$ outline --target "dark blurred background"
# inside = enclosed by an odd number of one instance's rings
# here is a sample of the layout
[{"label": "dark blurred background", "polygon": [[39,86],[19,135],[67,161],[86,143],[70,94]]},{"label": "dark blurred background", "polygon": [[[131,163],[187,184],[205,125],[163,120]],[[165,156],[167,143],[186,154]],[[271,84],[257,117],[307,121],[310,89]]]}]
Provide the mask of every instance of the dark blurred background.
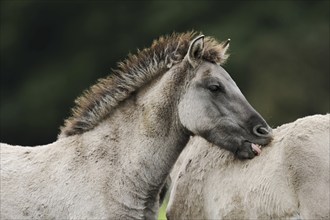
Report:
[{"label": "dark blurred background", "polygon": [[286,1],[131,1],[53,1],[6,0],[1,2],[0,62],[1,70],[1,99],[0,116],[1,132],[0,141],[12,144],[29,145],[45,144],[56,140],[60,127],[74,105],[74,99],[98,79],[112,73],[111,69],[130,52],[135,52],[137,48],[149,47],[153,39],[157,38],[161,35],[190,30],[196,30],[215,37],[220,40],[232,39],[230,59],[225,66],[252,105],[258,110],[273,127],[289,122],[306,115],[329,112],[329,1],[300,1],[296,0]]}]

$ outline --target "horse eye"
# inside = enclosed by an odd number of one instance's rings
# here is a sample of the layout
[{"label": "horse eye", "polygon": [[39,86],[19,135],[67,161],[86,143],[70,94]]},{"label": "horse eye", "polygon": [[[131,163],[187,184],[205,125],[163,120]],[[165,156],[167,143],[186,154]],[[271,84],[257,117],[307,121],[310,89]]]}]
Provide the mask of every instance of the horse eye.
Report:
[{"label": "horse eye", "polygon": [[219,85],[212,85],[208,86],[208,89],[212,92],[219,92],[223,90],[221,86]]}]

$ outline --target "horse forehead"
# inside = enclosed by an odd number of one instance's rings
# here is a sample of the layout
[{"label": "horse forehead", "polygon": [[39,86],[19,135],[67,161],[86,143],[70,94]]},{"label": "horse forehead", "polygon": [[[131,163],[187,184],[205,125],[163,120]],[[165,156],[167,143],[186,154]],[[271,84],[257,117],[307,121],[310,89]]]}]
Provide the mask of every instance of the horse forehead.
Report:
[{"label": "horse forehead", "polygon": [[223,78],[230,79],[230,77],[229,75],[224,68],[218,65],[207,62],[200,64],[200,66],[198,72],[199,77],[203,78],[208,77],[212,77]]}]

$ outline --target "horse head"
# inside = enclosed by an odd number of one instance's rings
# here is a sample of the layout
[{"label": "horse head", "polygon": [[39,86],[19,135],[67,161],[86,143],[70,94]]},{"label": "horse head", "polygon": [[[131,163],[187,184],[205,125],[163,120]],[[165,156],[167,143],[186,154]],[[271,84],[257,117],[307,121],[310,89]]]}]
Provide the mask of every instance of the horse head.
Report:
[{"label": "horse head", "polygon": [[[272,140],[272,130],[263,118],[248,102],[226,70],[215,62],[211,60],[207,60],[203,59],[204,45],[204,36],[202,35],[193,40],[183,61],[187,63],[190,79],[186,84],[185,91],[179,102],[178,109],[180,121],[185,128],[195,135],[199,135],[215,145],[233,152],[239,159],[250,159],[261,152],[261,146],[266,145]],[[222,44],[222,52],[224,55],[229,46],[229,39],[226,43]]]}]

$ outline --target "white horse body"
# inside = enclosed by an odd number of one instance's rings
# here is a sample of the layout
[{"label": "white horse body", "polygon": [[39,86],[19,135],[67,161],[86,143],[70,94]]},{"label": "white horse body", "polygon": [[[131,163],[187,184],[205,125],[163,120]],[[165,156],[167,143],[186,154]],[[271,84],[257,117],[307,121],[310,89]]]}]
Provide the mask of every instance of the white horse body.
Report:
[{"label": "white horse body", "polygon": [[[1,219],[21,219],[34,218],[38,219],[71,218],[86,218],[90,216],[99,217],[103,216],[107,211],[104,205],[105,198],[101,188],[105,186],[105,176],[99,176],[95,166],[88,166],[88,162],[83,163],[74,160],[80,160],[76,153],[76,149],[72,147],[75,141],[65,139],[45,146],[29,147],[20,147],[1,144],[1,164],[2,168],[1,191]],[[99,183],[95,184],[96,179]],[[92,212],[97,210],[97,213]]]},{"label": "white horse body", "polygon": [[251,144],[267,145],[271,139],[271,130],[262,117],[252,108],[229,75],[220,65],[227,57],[228,42],[220,44],[212,38],[201,36],[194,38],[195,33],[188,32],[159,38],[152,46],[128,57],[111,75],[95,84],[77,100],[72,117],[66,120],[57,141],[49,145],[26,148],[1,144],[1,218],[8,219],[156,219],[159,205],[159,193],[173,165],[189,139],[189,135],[201,135],[209,141],[235,153],[240,158],[253,158],[256,153]]},{"label": "white horse body", "polygon": [[271,219],[275,218],[288,219],[329,219],[330,195],[329,158],[330,114],[326,115],[316,115],[300,119],[292,123],[286,124],[274,130],[274,141],[264,149],[260,156],[252,160],[246,161],[237,160],[229,153],[214,146],[203,139],[198,137],[193,138],[180,156],[172,174],[173,186],[167,212],[168,220],[177,219]]},{"label": "white horse body", "polygon": [[[169,128],[164,119],[156,118],[161,130],[152,125],[153,121],[149,115],[144,115],[134,109],[132,101],[127,100],[112,113],[112,117],[108,118],[94,129],[86,132],[82,135],[63,137],[51,144],[43,146],[29,147],[11,146],[1,143],[1,217],[13,219],[38,218],[49,219],[55,218],[64,219],[75,219],[134,218],[138,219],[153,218],[157,215],[158,202],[157,195],[168,173],[189,138],[181,135],[179,131],[174,127],[165,134],[164,129]],[[143,105],[144,101],[153,102],[151,98],[142,100],[135,96],[134,105]],[[149,172],[155,168],[158,172]],[[131,133],[132,129],[139,132]],[[169,113],[166,118],[172,118]],[[154,110],[149,108],[149,112]],[[152,195],[153,199],[148,198]]]}]

